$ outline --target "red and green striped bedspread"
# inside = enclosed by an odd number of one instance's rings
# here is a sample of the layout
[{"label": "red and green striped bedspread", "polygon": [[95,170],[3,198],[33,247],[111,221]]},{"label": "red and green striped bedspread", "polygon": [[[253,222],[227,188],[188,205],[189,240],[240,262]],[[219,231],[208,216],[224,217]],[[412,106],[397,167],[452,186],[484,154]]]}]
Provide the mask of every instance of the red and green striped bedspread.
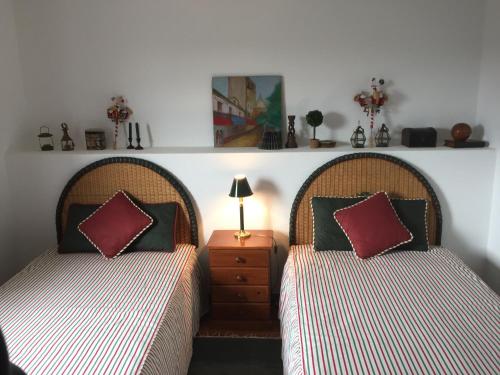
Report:
[{"label": "red and green striped bedspread", "polygon": [[457,257],[445,248],[434,247],[427,252],[393,252],[367,260],[359,260],[350,252],[313,252],[311,245],[292,246],[285,266],[281,290],[280,313],[285,374],[373,374],[496,374],[500,373],[500,298]]},{"label": "red and green striped bedspread", "polygon": [[199,320],[199,271],[195,247],[191,245],[179,245],[174,253],[156,252],[141,252],[124,254],[113,260],[107,260],[98,254],[59,254],[55,251],[49,251],[40,256],[0,288],[0,325],[6,339],[12,362],[22,368],[28,374],[186,374],[192,352],[192,337],[197,332]]}]

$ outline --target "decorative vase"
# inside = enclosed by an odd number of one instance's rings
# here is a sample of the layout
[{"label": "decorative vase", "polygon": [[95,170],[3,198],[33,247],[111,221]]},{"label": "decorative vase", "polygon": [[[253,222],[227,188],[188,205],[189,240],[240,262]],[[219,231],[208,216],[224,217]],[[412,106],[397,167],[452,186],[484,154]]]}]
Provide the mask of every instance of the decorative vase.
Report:
[{"label": "decorative vase", "polygon": [[370,128],[370,132],[368,144],[368,147],[371,148],[375,147],[375,139],[374,135],[373,128]]}]

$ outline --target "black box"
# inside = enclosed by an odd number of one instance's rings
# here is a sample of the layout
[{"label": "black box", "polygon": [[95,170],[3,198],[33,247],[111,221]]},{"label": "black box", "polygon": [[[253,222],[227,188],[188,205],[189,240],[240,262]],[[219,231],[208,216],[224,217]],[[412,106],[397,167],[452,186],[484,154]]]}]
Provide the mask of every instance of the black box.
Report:
[{"label": "black box", "polygon": [[431,127],[425,128],[404,128],[402,131],[402,144],[408,147],[436,147],[437,141],[437,130]]}]

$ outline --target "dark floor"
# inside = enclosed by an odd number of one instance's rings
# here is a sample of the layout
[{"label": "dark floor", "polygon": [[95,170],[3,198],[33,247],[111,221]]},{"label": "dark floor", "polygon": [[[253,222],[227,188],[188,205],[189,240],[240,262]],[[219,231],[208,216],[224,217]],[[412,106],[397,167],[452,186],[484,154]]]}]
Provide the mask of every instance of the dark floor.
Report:
[{"label": "dark floor", "polygon": [[193,347],[193,356],[188,374],[191,375],[248,375],[279,375],[283,374],[281,355],[281,339],[251,338],[230,338],[208,337],[195,337]]}]

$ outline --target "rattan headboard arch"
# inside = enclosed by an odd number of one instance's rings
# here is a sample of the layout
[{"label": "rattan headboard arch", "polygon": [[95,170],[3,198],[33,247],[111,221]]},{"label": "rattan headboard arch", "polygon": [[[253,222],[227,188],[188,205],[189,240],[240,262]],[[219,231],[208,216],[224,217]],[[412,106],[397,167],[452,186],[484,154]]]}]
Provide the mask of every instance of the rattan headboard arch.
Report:
[{"label": "rattan headboard arch", "polygon": [[113,157],[100,160],[90,164],[79,171],[70,179],[61,193],[57,207],[56,216],[57,239],[60,243],[66,225],[67,213],[69,206],[74,203],[89,204],[99,204],[103,203],[118,190],[124,190],[143,203],[177,202],[180,207],[177,223],[177,242],[182,243],[188,243],[198,246],[198,234],[197,221],[192,200],[186,188],[175,176],[163,168],[149,161],[137,158],[127,157]]},{"label": "rattan headboard arch", "polygon": [[379,191],[386,191],[393,198],[424,199],[428,200],[428,209],[427,218],[429,243],[435,245],[441,245],[442,217],[440,204],[432,187],[426,178],[410,164],[398,158],[386,154],[361,152],[341,156],[326,163],[314,171],[303,184],[297,194],[293,203],[290,217],[289,238],[290,245],[312,243],[313,235],[312,210],[310,204],[311,196],[355,196],[365,192],[373,193]]}]

